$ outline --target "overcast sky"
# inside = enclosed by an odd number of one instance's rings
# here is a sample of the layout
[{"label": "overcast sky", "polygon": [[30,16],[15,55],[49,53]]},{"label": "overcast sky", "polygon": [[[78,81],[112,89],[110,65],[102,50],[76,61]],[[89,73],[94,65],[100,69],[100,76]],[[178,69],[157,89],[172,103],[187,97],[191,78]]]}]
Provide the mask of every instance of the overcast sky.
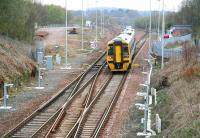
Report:
[{"label": "overcast sky", "polygon": [[[150,4],[149,0],[98,0],[98,7],[108,7],[125,8],[137,10],[149,10]],[[165,6],[167,10],[173,11],[177,11],[180,7],[180,5],[183,0],[165,0]],[[82,0],[67,0],[69,10],[80,10],[82,6]],[[44,4],[54,4],[59,5],[64,7],[65,5],[65,0],[37,0],[40,1]],[[84,2],[84,9],[89,8],[87,7],[92,8],[96,6],[96,0],[83,0]],[[159,4],[158,0],[151,0],[152,2],[152,10],[157,10],[159,6]]]}]

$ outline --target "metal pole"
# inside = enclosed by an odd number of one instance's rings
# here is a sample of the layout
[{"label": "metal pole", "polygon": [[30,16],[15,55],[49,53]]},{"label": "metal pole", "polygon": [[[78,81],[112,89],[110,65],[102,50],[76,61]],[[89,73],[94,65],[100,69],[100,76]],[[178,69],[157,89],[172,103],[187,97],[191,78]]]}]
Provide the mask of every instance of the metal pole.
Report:
[{"label": "metal pole", "polygon": [[8,84],[4,83],[4,95],[3,104],[4,102],[3,106],[6,107],[7,105],[7,85]]},{"label": "metal pole", "polygon": [[98,36],[97,37],[98,33],[97,35],[98,31],[98,25],[97,21],[98,23],[97,16],[98,13],[97,8],[97,2],[99,1],[96,0],[96,41],[95,39],[96,43],[96,47],[97,46],[97,42]]},{"label": "metal pole", "polygon": [[67,30],[68,22],[67,15],[68,17],[67,10],[67,0],[65,0],[65,10],[66,14],[65,12],[66,18],[66,23],[65,28],[66,26],[65,33],[65,64],[67,67],[68,61],[67,53],[68,51],[68,34]]},{"label": "metal pole", "polygon": [[84,21],[83,16],[84,16],[83,7],[83,0],[82,1],[82,34],[81,47],[82,51],[83,49],[83,43],[84,45],[83,38],[83,32],[84,30],[83,31],[84,27],[83,29],[84,25],[83,19]]},{"label": "metal pole", "polygon": [[103,33],[103,10],[101,6],[101,36]]},{"label": "metal pole", "polygon": [[150,57],[151,49],[151,34],[152,24],[151,26],[152,20],[152,18],[151,15],[152,17],[151,12],[151,0],[150,1],[150,20],[149,25],[150,23],[149,28],[149,53],[148,53]]},{"label": "metal pole", "polygon": [[160,0],[158,0],[159,2],[159,6],[158,15],[159,13],[158,20],[158,38],[159,40],[160,27]]},{"label": "metal pole", "polygon": [[41,77],[40,69],[40,65],[38,65],[38,87],[41,87],[41,80],[40,75]]},{"label": "metal pole", "polygon": [[162,11],[163,15],[162,22],[162,38],[161,36],[162,44],[162,58],[161,69],[165,68],[164,67],[164,37],[163,39],[164,35],[165,31],[164,33],[165,29],[165,15],[164,4],[164,0],[163,0]]},{"label": "metal pole", "polygon": [[105,30],[104,26],[105,28],[105,21],[104,23],[105,19],[104,15],[105,17],[104,12],[104,8],[103,11],[103,36],[105,31],[104,28]]}]

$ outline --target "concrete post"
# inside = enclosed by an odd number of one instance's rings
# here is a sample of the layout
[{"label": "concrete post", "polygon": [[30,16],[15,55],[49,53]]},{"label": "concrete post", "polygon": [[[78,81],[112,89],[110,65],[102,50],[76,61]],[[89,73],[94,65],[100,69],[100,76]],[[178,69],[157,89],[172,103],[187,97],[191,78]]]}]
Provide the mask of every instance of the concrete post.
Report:
[{"label": "concrete post", "polygon": [[156,113],[156,129],[158,133],[161,133],[161,120],[158,113],[157,115]]},{"label": "concrete post", "polygon": [[9,98],[8,91],[7,91],[9,87],[12,87],[13,85],[14,84],[10,84],[4,83],[4,91],[3,102],[3,106],[0,107],[0,109],[4,110],[8,110],[12,108],[11,106],[8,106],[8,102]]}]

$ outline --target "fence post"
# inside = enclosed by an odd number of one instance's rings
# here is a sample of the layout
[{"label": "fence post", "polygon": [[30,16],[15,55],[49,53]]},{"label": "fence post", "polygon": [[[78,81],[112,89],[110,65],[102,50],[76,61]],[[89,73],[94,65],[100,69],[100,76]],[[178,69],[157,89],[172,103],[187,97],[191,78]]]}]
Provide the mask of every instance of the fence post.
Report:
[{"label": "fence post", "polygon": [[0,107],[0,109],[5,110],[9,110],[13,108],[10,106],[8,106],[9,95],[8,94],[8,89],[9,87],[13,87],[13,84],[10,84],[4,83],[4,91],[3,102],[3,106]]},{"label": "fence post", "polygon": [[161,133],[161,120],[158,113],[157,115],[156,113],[156,129],[158,133]]},{"label": "fence post", "polygon": [[151,95],[155,96],[154,97],[154,104],[157,105],[157,92],[155,88],[151,88]]}]

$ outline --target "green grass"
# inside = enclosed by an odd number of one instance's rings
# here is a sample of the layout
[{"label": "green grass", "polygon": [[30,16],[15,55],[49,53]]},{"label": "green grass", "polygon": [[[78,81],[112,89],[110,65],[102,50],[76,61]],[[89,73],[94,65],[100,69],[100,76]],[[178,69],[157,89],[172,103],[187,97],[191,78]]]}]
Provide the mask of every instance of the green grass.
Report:
[{"label": "green grass", "polygon": [[200,125],[200,121],[196,120],[194,120],[192,125],[188,127],[185,127],[175,130],[170,137],[173,138],[197,138],[199,137],[199,133],[198,133],[197,129]]},{"label": "green grass", "polygon": [[176,49],[174,48],[182,47],[182,45],[174,44],[175,45],[170,45],[165,47],[165,49]]}]

